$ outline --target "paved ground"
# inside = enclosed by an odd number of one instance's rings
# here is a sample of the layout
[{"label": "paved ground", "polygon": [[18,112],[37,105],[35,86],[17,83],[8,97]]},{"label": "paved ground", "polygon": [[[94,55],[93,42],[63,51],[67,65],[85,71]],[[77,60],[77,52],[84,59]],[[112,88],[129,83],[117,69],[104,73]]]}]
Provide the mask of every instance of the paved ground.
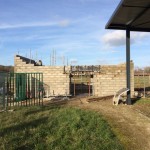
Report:
[{"label": "paved ground", "polygon": [[68,105],[81,108],[81,109],[85,109],[92,110],[99,112],[105,117],[111,126],[113,131],[117,134],[121,142],[125,145],[126,149],[131,150],[150,150],[150,103],[146,105],[137,105],[135,104],[131,106],[122,104],[115,106],[112,105],[112,100],[111,98],[103,100],[104,99],[97,101],[99,102],[93,102],[87,103],[86,98],[76,98],[69,101]]}]

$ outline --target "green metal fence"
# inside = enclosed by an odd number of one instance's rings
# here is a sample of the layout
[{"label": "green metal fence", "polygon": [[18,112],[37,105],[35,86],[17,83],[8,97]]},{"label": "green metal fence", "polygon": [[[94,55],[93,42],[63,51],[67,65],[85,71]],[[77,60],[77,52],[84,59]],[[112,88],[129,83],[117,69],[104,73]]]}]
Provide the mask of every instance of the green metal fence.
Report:
[{"label": "green metal fence", "polygon": [[4,92],[5,94],[5,81],[4,83],[5,78],[5,74],[3,73],[1,74],[0,75],[0,109],[6,108],[5,107],[5,103],[4,98],[5,100],[4,94],[5,96]]},{"label": "green metal fence", "polygon": [[0,73],[0,108],[5,108],[13,106],[22,106],[39,105],[43,105],[43,94],[44,90],[43,85],[43,74],[41,73]]}]

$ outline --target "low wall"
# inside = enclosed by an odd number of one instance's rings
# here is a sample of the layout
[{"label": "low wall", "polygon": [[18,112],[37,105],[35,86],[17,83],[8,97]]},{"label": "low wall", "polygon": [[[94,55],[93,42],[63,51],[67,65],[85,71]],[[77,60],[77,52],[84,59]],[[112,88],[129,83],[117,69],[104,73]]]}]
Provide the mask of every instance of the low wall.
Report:
[{"label": "low wall", "polygon": [[[112,95],[117,91],[122,88],[126,87],[126,64],[121,64],[119,65],[109,65],[101,66],[101,73],[94,76],[92,80],[93,86],[93,95],[98,96],[105,96]],[[135,95],[134,94],[134,66],[133,62],[130,63],[131,69],[131,96]]]},{"label": "low wall", "polygon": [[[29,63],[24,60],[23,57],[19,57],[17,54],[15,57],[15,64],[14,71],[17,73],[43,73],[43,78],[44,86],[46,90],[46,95],[59,95],[70,94],[70,77],[69,72],[71,71],[71,66],[65,67],[65,71],[68,72],[68,73],[64,74],[64,67],[62,66],[38,66],[34,63]],[[105,96],[112,95],[117,91],[122,88],[126,87],[126,64],[122,64],[118,65],[109,65],[101,66],[101,68],[100,73],[93,72],[93,78],[91,79],[93,95],[96,96]],[[133,97],[134,93],[134,65],[132,61],[131,63],[131,94]]]},{"label": "low wall", "polygon": [[[64,70],[64,67],[62,66],[35,66],[35,64],[29,64],[27,63],[22,59],[18,56],[15,56],[15,65],[14,69],[15,73],[43,73],[43,78],[44,86],[46,90],[45,89],[46,96],[51,95],[63,95],[67,93],[68,95],[70,92],[70,79],[68,74],[63,74]],[[70,67],[66,67],[66,70],[70,70]]]}]

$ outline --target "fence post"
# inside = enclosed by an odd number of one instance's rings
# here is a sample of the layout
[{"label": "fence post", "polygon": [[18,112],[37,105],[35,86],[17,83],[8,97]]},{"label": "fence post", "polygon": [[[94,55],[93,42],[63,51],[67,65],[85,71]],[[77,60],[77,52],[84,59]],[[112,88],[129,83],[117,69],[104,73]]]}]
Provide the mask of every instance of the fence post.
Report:
[{"label": "fence post", "polygon": [[143,77],[144,89],[144,99],[145,97],[145,74],[143,69]]},{"label": "fence post", "polygon": [[89,82],[89,97],[91,95],[90,86],[90,79]]},{"label": "fence post", "polygon": [[73,78],[74,80],[74,97],[75,95],[75,74]]}]

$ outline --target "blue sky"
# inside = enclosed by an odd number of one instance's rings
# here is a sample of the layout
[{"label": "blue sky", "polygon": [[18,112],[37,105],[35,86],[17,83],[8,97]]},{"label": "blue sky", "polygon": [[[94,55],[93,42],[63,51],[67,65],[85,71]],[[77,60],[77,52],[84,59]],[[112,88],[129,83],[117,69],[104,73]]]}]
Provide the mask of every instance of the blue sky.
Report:
[{"label": "blue sky", "polygon": [[[105,26],[110,17],[120,1],[121,0],[0,0],[0,49],[1,53],[0,58],[0,65],[13,65],[13,61],[14,55],[19,53],[21,55],[29,57],[31,52],[33,59],[42,59],[44,65],[50,65],[50,55],[54,49],[56,51],[57,61],[57,65],[62,65],[63,63],[62,59],[64,55],[66,63],[68,57],[69,64],[71,63],[74,65],[93,65],[116,64],[125,62],[126,58],[125,53],[125,32],[121,31],[105,30]],[[135,33],[131,33],[131,58],[134,62],[135,66],[139,66],[141,67],[150,65],[150,59],[149,61],[150,51],[149,52],[150,43],[149,45],[150,34],[146,33]]]}]

